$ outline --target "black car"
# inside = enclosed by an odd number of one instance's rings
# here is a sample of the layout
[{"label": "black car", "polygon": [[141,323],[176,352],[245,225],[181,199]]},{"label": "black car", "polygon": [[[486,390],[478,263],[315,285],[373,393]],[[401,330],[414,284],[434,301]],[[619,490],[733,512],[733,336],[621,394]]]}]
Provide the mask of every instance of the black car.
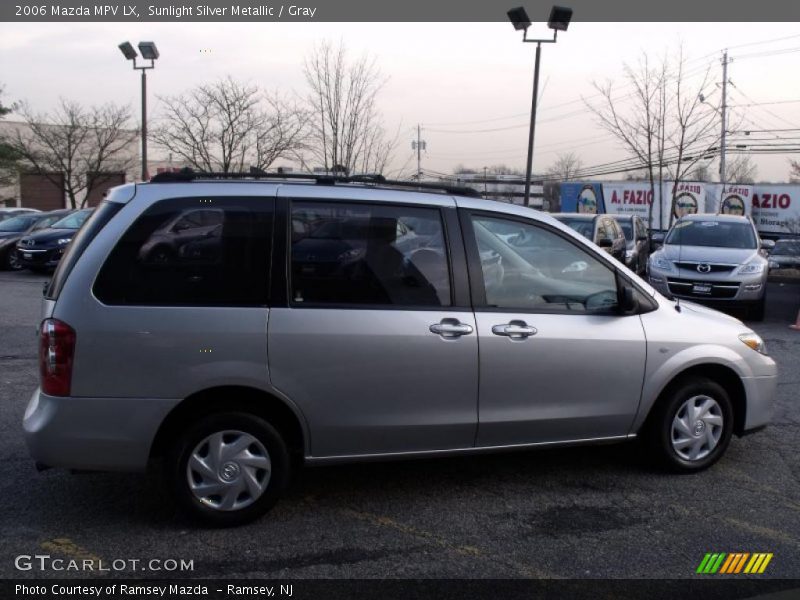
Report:
[{"label": "black car", "polygon": [[0,269],[6,269],[17,270],[22,268],[17,260],[16,245],[20,239],[34,233],[47,228],[73,211],[68,209],[46,212],[27,212],[19,214],[10,219],[0,222]]},{"label": "black car", "polygon": [[46,271],[56,267],[67,246],[77,231],[88,217],[93,209],[82,209],[74,212],[53,223],[49,228],[23,237],[16,245],[17,260],[21,267],[37,271]]},{"label": "black car", "polygon": [[771,276],[786,277],[796,279],[800,279],[800,239],[778,239],[768,257],[769,263],[769,271]]},{"label": "black car", "polygon": [[622,229],[615,219],[611,215],[584,213],[559,213],[552,216],[599,246],[619,261],[624,264],[627,245]]},{"label": "black car", "polygon": [[0,208],[0,222],[13,218],[20,215],[32,213],[40,213],[37,209],[26,208],[22,207],[10,207],[6,208]]},{"label": "black car", "polygon": [[626,215],[618,214],[613,216],[622,229],[626,242],[625,263],[627,267],[641,276],[645,276],[650,253],[647,241],[647,228],[643,220],[639,216],[630,214]]}]

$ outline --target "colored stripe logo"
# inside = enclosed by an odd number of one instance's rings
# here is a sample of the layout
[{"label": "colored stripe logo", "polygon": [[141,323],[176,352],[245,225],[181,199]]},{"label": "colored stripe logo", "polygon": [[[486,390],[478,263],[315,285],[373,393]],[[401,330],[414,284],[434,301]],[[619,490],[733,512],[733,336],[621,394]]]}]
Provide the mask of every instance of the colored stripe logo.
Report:
[{"label": "colored stripe logo", "polygon": [[762,574],[766,569],[773,556],[773,553],[706,553],[700,564],[697,568],[696,573],[701,574]]}]

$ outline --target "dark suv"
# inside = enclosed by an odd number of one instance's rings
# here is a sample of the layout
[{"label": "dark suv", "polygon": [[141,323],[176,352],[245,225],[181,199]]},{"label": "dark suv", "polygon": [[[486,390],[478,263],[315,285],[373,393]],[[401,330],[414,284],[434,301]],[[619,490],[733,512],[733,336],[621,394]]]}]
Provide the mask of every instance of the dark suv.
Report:
[{"label": "dark suv", "polygon": [[627,243],[621,227],[611,215],[599,214],[571,213],[561,213],[552,215],[560,221],[596,244],[622,263],[626,264],[626,257]]}]

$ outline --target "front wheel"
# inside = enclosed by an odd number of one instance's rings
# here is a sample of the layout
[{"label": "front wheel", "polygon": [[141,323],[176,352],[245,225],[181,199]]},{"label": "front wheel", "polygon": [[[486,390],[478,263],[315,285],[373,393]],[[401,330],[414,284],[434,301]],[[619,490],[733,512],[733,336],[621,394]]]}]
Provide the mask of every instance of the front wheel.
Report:
[{"label": "front wheel", "polygon": [[717,383],[705,378],[697,377],[688,379],[674,387],[654,410],[645,432],[645,438],[655,459],[663,466],[672,471],[686,473],[700,471],[714,464],[724,453],[730,441],[733,429],[733,411],[729,396],[725,389]]},{"label": "front wheel", "polygon": [[287,448],[280,434],[264,419],[244,413],[222,413],[208,416],[194,423],[175,442],[169,459],[169,475],[174,493],[179,504],[191,518],[212,526],[232,526],[247,523],[264,514],[276,503],[287,484],[290,466]]}]

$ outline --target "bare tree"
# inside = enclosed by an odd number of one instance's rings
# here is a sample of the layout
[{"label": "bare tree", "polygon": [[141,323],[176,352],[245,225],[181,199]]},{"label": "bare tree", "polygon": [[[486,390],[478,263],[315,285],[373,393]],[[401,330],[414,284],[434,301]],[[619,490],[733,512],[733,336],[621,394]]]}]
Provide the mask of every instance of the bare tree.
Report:
[{"label": "bare tree", "polygon": [[[353,61],[348,60],[346,47],[340,43],[336,48],[329,42],[323,42],[312,50],[305,60],[304,72],[309,88],[306,104],[311,115],[310,122],[309,153],[315,161],[329,171],[376,173],[382,172],[391,156],[398,138],[390,139],[383,126],[376,104],[376,99],[386,80],[376,65],[376,60],[365,55]],[[307,157],[302,155],[298,157],[302,165],[307,165]]]},{"label": "bare tree", "polygon": [[583,166],[582,160],[573,152],[558,153],[556,159],[547,170],[547,179],[560,182],[575,179]]},{"label": "bare tree", "polygon": [[257,86],[241,83],[229,77],[210,84],[200,85],[181,95],[159,98],[163,105],[164,115],[155,126],[151,137],[156,144],[177,156],[194,168],[203,171],[242,171],[250,167],[266,169],[278,158],[290,158],[302,145],[304,137],[304,113],[300,108],[276,94],[268,94]]},{"label": "bare tree", "polygon": [[[5,186],[13,185],[16,179],[18,155],[6,142],[0,140],[0,187]],[[2,101],[2,96],[4,91],[4,87],[0,85],[0,119],[4,119],[6,115],[14,111],[15,105],[5,106]]]},{"label": "bare tree", "polygon": [[790,182],[796,182],[800,181],[800,161],[790,160],[789,159],[790,167],[790,174],[789,176]]},{"label": "bare tree", "polygon": [[711,133],[716,124],[716,112],[705,105],[701,91],[708,85],[711,67],[707,68],[699,85],[694,85],[687,91],[688,84],[685,75],[685,57],[681,46],[676,61],[677,66],[672,78],[674,89],[674,126],[670,135],[671,151],[674,155],[675,164],[670,168],[673,182],[671,194],[669,226],[673,223],[676,202],[680,183],[686,180],[696,165],[717,142],[717,136]]},{"label": "bare tree", "polygon": [[[653,66],[647,54],[643,52],[636,66],[624,64],[624,78],[633,91],[630,95],[632,102],[629,110],[623,109],[616,94],[613,82],[609,81],[603,84],[594,81],[593,85],[601,97],[600,105],[596,106],[585,101],[586,105],[594,114],[599,124],[616,138],[633,158],[637,159],[646,172],[650,185],[651,198],[655,203],[656,169],[660,163],[658,153],[660,132],[663,132],[663,106],[664,98],[662,89],[665,84],[665,69],[664,64]],[[653,204],[651,201],[648,212],[648,227],[652,231]]]},{"label": "bare tree", "polygon": [[19,112],[27,127],[17,129],[3,140],[18,156],[22,165],[35,173],[42,175],[59,187],[63,184],[71,208],[79,208],[91,192],[107,180],[111,173],[125,172],[136,163],[135,153],[130,153],[130,145],[135,142],[138,132],[134,129],[129,129],[130,112],[128,107],[111,104],[86,108],[73,101],[61,99],[58,107],[52,113],[35,113],[27,103],[20,104]]},{"label": "bare tree", "polygon": [[758,169],[749,155],[739,154],[727,162],[726,167],[726,176],[727,182],[733,183],[750,184],[755,183]]}]

